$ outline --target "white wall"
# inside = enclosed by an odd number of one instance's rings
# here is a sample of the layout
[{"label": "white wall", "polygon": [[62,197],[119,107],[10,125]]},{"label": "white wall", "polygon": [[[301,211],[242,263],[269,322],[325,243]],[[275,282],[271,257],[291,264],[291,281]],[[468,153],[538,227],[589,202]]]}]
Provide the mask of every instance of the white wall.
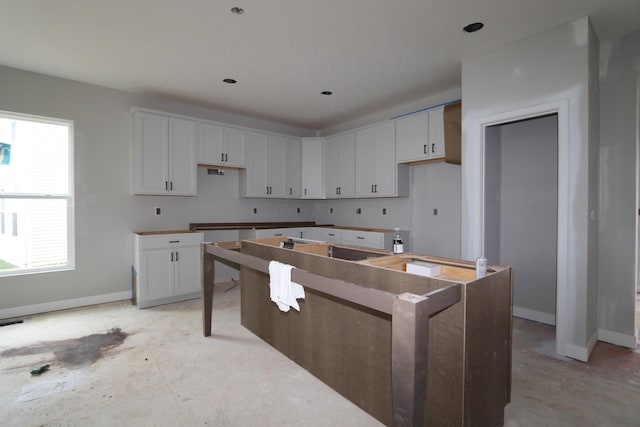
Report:
[{"label": "white wall", "polygon": [[636,88],[640,64],[640,31],[615,39],[602,42],[600,48],[600,199],[599,246],[598,328],[608,335],[623,335],[619,338],[632,342],[634,333],[635,299],[634,289],[636,244],[635,240],[637,211],[636,164],[638,158],[636,128],[638,113],[636,101]]},{"label": "white wall", "polygon": [[596,331],[590,326],[595,315],[590,309],[593,305],[588,291],[596,279],[589,276],[591,263],[597,262],[597,254],[589,240],[589,191],[590,175],[595,172],[589,169],[589,61],[591,34],[588,18],[583,18],[463,62],[462,73],[463,118],[462,203],[462,258],[473,259],[482,251],[482,179],[483,175],[482,130],[482,119],[503,113],[550,103],[567,103],[568,107],[568,187],[568,197],[560,203],[566,203],[568,228],[558,232],[566,234],[568,244],[566,262],[567,284],[566,312],[567,320],[566,340],[568,349],[578,358],[585,359],[590,351]]},{"label": "white wall", "polygon": [[[313,132],[162,99],[137,95],[3,67],[0,68],[0,109],[9,111],[74,120],[75,133],[76,269],[72,271],[5,277],[0,278],[0,310],[64,300],[78,300],[89,303],[123,295],[130,290],[130,272],[133,256],[132,231],[160,229],[186,229],[190,222],[202,222],[290,220],[311,220],[314,215],[314,203],[310,201],[256,200],[239,199],[237,171],[229,171],[223,176],[208,176],[203,168],[198,171],[198,197],[131,196],[132,170],[132,133],[130,107],[137,106],[300,136],[309,136]],[[153,215],[154,206],[163,207],[163,215],[159,217]],[[295,213],[296,207],[302,207],[302,214]],[[258,215],[253,214],[253,207],[258,208]]]}]

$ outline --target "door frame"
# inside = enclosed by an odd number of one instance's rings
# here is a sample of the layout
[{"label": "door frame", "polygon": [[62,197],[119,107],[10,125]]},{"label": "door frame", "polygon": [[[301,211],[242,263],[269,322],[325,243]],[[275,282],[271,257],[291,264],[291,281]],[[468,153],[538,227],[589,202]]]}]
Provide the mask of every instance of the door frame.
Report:
[{"label": "door frame", "polygon": [[478,195],[481,206],[480,241],[481,248],[483,254],[485,247],[485,191],[486,137],[487,127],[553,114],[557,115],[558,131],[558,177],[557,250],[556,301],[556,353],[563,356],[567,356],[567,331],[572,329],[574,319],[568,315],[569,311],[567,295],[568,279],[569,244],[568,240],[569,222],[569,127],[568,123],[569,103],[567,99],[561,99],[553,102],[521,108],[480,118],[476,122],[481,129],[481,148],[482,152],[481,179],[481,184],[477,187],[480,192]]}]

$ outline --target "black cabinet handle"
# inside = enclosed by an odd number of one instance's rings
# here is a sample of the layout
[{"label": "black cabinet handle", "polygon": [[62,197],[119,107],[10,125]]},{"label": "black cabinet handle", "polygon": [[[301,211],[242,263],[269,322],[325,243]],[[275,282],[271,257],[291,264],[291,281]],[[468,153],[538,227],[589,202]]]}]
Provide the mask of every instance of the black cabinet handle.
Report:
[{"label": "black cabinet handle", "polygon": [[328,233],[329,236],[335,237],[335,234],[333,233]]},{"label": "black cabinet handle", "polygon": [[225,153],[225,162],[228,162],[228,153]]},{"label": "black cabinet handle", "polygon": [[224,162],[224,153],[221,153],[221,162]]},{"label": "black cabinet handle", "polygon": [[426,154],[427,154],[427,144],[424,144],[423,149],[423,153]]},{"label": "black cabinet handle", "polygon": [[179,254],[176,250],[175,255],[175,261],[178,262],[179,260]]},{"label": "black cabinet handle", "polygon": [[165,181],[165,190],[168,190],[168,181]]},{"label": "black cabinet handle", "polygon": [[435,144],[432,144],[432,147],[431,152],[434,153],[435,153]]},{"label": "black cabinet handle", "polygon": [[289,191],[289,195],[292,195],[292,187],[290,187]]},{"label": "black cabinet handle", "polygon": [[364,240],[365,238],[361,236],[357,236],[357,239]]},{"label": "black cabinet handle", "polygon": [[178,243],[181,241],[177,240],[173,240],[169,241],[169,243]]},{"label": "black cabinet handle", "polygon": [[171,262],[175,261],[174,260],[174,254],[175,253],[171,252]]},{"label": "black cabinet handle", "polygon": [[270,187],[266,186],[266,194],[269,194],[269,188]]},{"label": "black cabinet handle", "polygon": [[173,188],[173,183],[171,180],[170,185],[170,189],[172,192]]},{"label": "black cabinet handle", "polygon": [[304,195],[307,195],[307,188],[305,188],[304,191]]},{"label": "black cabinet handle", "polygon": [[274,236],[277,237],[284,235],[281,233],[275,233]]}]

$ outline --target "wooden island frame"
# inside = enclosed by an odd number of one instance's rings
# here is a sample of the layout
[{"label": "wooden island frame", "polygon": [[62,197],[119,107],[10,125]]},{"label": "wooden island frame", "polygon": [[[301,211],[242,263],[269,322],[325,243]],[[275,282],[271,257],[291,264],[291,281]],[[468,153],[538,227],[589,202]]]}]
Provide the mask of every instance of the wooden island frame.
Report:
[{"label": "wooden island frame", "polygon": [[[384,424],[398,426],[451,425],[499,426],[503,424],[505,405],[510,401],[512,321],[512,268],[490,265],[486,277],[476,278],[474,264],[470,262],[411,254],[392,255],[388,252],[328,243],[295,244],[292,250],[279,247],[288,238],[275,238],[221,243],[205,243],[202,247],[203,334],[211,336],[214,260],[237,264],[240,269],[241,303],[241,324]],[[300,301],[300,311],[281,312],[270,300],[268,265],[271,260],[293,265],[292,280],[305,287],[306,299]],[[434,278],[406,273],[406,264],[414,259],[442,265],[442,274]]]}]

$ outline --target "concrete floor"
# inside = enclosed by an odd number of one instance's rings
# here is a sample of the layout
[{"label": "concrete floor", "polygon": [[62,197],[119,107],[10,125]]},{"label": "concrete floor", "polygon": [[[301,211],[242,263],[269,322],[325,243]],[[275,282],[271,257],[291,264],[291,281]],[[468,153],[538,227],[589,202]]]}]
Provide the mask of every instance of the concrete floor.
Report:
[{"label": "concrete floor", "polygon": [[[142,310],[123,302],[34,316],[23,323],[0,327],[0,426],[85,426],[89,425],[182,426],[377,426],[378,422],[240,326],[238,287],[225,293],[223,287],[216,287],[213,325],[215,338],[202,338],[200,300],[190,301]],[[554,328],[516,318],[514,324],[513,377],[512,401],[506,408],[505,426],[640,426],[640,353],[598,342],[588,365],[554,355]],[[51,369],[40,376],[30,376],[31,369],[49,363]]]}]

